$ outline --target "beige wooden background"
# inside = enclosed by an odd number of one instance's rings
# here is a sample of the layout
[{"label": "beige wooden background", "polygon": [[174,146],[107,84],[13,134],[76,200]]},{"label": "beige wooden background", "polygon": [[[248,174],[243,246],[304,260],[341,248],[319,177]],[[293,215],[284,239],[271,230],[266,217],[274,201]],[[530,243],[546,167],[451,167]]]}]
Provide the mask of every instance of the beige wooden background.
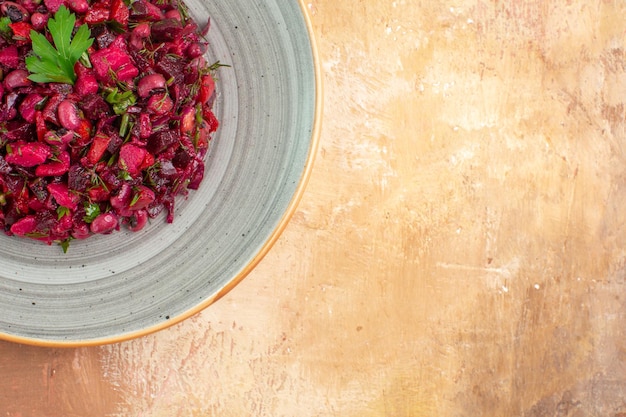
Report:
[{"label": "beige wooden background", "polygon": [[138,340],[103,347],[70,349],[45,349],[0,342],[0,416],[13,417],[335,416],[350,417],[391,416],[560,416],[626,416],[626,148],[624,122],[626,95],[626,5],[618,0],[459,0],[455,1],[381,0],[311,0],[307,4],[318,42],[325,84],[324,119],[320,148],[310,183],[294,218],[274,248],[253,273],[223,299],[199,315],[172,328]]}]

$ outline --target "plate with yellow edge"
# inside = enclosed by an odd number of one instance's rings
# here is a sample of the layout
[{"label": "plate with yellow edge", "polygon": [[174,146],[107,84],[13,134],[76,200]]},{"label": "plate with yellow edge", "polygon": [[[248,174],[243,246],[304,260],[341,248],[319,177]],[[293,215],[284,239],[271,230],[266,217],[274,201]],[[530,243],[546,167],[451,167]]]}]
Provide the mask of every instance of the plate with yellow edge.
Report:
[{"label": "plate with yellow edge", "polygon": [[320,73],[314,39],[304,3],[294,0],[186,0],[191,15],[199,24],[210,19],[208,61],[226,65],[217,70],[215,112],[221,124],[207,154],[205,176],[200,188],[177,200],[174,222],[168,225],[162,218],[155,219],[139,232],[122,231],[73,242],[65,255],[56,245],[49,246],[36,241],[0,235],[0,338],[21,343],[50,346],[83,346],[117,342],[145,335],[179,322],[209,306],[246,276],[269,250],[288,222],[303,192],[312,166],[319,134],[321,103]]}]

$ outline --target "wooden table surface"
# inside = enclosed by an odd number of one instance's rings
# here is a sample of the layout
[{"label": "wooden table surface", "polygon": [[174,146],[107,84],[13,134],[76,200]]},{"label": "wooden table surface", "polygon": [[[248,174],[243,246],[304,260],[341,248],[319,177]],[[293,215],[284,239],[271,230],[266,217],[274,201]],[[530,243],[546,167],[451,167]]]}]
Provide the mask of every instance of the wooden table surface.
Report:
[{"label": "wooden table surface", "polygon": [[620,1],[578,0],[459,0],[452,2],[409,0],[310,0],[307,5],[319,46],[325,89],[322,135],[315,168],[300,206],[281,238],[259,266],[233,291],[199,315],[157,334],[118,344],[92,348],[54,349],[0,343],[0,417],[340,416],[560,416],[626,416],[626,136],[624,120],[626,96],[626,4]]}]

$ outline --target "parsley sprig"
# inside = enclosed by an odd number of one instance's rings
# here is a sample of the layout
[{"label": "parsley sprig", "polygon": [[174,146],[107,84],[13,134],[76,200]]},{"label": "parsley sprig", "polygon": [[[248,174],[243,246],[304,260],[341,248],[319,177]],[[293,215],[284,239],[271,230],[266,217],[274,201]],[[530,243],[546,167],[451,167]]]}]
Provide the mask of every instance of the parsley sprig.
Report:
[{"label": "parsley sprig", "polygon": [[72,38],[77,17],[64,6],[60,6],[53,18],[48,20],[48,29],[54,43],[54,47],[44,35],[34,30],[30,30],[30,35],[34,56],[30,56],[25,59],[27,68],[31,74],[28,78],[32,81],[41,83],[50,82],[73,84],[76,79],[74,65],[93,43],[90,30],[85,24],[81,25]]}]

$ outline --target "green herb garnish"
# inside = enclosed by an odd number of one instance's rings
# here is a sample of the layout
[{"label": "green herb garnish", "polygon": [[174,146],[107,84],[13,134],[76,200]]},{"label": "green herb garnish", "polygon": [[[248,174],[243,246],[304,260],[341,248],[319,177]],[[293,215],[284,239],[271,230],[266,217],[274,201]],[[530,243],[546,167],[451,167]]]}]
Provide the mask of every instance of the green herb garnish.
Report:
[{"label": "green herb garnish", "polygon": [[52,18],[48,22],[48,29],[55,45],[53,46],[44,35],[34,30],[29,31],[35,56],[30,56],[25,59],[27,69],[31,74],[28,78],[33,81],[41,83],[50,82],[73,84],[77,78],[73,68],[75,64],[93,43],[90,30],[85,24],[81,25],[73,36],[76,18],[65,6],[61,6]]},{"label": "green herb garnish", "polygon": [[67,207],[63,206],[59,206],[56,210],[57,214],[57,220],[59,220],[63,217],[67,215],[71,215],[71,210]]},{"label": "green herb garnish", "polygon": [[73,237],[69,237],[61,241],[57,241],[58,243],[61,247],[64,253],[67,253],[68,250],[70,245],[71,240],[75,239]]},{"label": "green herb garnish", "polygon": [[100,213],[100,208],[98,204],[94,203],[87,203],[89,204],[85,204],[85,215],[82,219],[87,223],[91,223]]},{"label": "green herb garnish", "polygon": [[6,39],[10,39],[12,35],[12,31],[10,27],[11,22],[10,18],[5,16],[5,17],[0,18],[0,36],[4,37]]},{"label": "green herb garnish", "polygon": [[104,97],[106,102],[112,105],[115,114],[120,115],[124,114],[128,108],[136,103],[136,97],[132,90],[124,90],[117,87],[108,87],[104,89],[107,94]]}]

